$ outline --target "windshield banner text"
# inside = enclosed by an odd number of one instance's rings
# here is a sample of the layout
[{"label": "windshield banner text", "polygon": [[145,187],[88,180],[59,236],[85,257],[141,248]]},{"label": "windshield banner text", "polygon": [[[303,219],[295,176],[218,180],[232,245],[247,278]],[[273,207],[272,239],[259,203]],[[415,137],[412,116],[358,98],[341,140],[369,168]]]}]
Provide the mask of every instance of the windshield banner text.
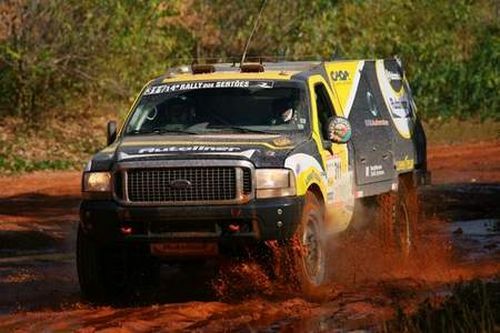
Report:
[{"label": "windshield banner text", "polygon": [[148,87],[143,94],[144,96],[151,95],[182,91],[200,89],[207,89],[230,88],[261,88],[268,89],[273,87],[273,81],[259,81],[237,80],[230,80],[228,81],[203,81],[197,82],[175,83],[157,85]]}]

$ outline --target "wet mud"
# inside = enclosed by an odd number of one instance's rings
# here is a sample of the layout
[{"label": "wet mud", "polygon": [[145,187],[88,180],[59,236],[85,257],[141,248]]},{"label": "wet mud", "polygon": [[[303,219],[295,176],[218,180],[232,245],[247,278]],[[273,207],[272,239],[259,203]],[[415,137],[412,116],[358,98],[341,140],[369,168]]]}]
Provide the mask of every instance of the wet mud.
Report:
[{"label": "wet mud", "polygon": [[[420,197],[425,213],[425,222],[420,225],[416,254],[407,261],[385,249],[371,232],[348,232],[337,237],[331,244],[334,254],[331,263],[334,274],[331,284],[315,296],[305,297],[272,280],[263,269],[250,259],[225,265],[216,273],[211,265],[195,266],[190,270],[180,270],[175,266],[162,266],[160,286],[144,290],[131,302],[110,306],[93,306],[81,300],[76,276],[74,249],[77,220],[80,175],[76,172],[40,173],[14,177],[0,177],[0,187],[4,189],[0,197],[0,332],[16,330],[28,331],[135,332],[172,331],[228,332],[317,332],[346,331],[358,329],[383,330],[396,327],[392,321],[404,314],[409,316],[419,312],[423,304],[443,305],[455,291],[455,285],[479,279],[488,282],[500,280],[500,141],[487,143],[431,147],[429,154],[429,167],[433,172],[434,185],[423,188]],[[199,275],[200,271],[214,275],[211,280]]]}]

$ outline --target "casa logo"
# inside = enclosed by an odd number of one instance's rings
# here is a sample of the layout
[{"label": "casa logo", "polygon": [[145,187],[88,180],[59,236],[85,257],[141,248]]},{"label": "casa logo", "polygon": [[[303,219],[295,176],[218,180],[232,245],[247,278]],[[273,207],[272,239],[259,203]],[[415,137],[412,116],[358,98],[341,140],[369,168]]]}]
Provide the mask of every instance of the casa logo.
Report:
[{"label": "casa logo", "polygon": [[334,82],[342,81],[346,81],[350,80],[350,76],[348,71],[346,70],[341,70],[337,71],[333,71],[331,75]]}]

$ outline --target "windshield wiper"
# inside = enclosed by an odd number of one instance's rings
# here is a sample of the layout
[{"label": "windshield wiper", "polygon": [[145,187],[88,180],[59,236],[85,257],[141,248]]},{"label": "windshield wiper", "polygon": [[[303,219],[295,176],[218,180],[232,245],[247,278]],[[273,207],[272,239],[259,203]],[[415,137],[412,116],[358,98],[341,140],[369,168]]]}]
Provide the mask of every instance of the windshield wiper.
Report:
[{"label": "windshield wiper", "polygon": [[276,132],[270,131],[260,130],[248,128],[246,127],[233,126],[230,126],[226,127],[221,127],[216,129],[226,130],[225,129],[231,130],[235,130],[238,131],[242,133],[250,133],[269,134],[281,134]]},{"label": "windshield wiper", "polygon": [[154,128],[150,130],[148,130],[142,129],[130,131],[126,133],[130,135],[151,134],[168,134],[172,133],[181,134],[186,134],[195,135],[200,133],[190,131],[182,130],[172,130],[161,128]]}]

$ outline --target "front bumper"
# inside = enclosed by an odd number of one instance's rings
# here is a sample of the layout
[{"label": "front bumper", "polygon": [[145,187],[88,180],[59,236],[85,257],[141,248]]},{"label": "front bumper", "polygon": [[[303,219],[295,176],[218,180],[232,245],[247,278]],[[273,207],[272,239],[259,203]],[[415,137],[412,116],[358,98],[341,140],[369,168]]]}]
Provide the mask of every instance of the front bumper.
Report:
[{"label": "front bumper", "polygon": [[283,198],[261,199],[240,205],[164,207],[166,206],[140,207],[123,206],[112,200],[83,200],[80,207],[80,219],[83,230],[97,240],[103,242],[126,241],[152,243],[166,242],[174,240],[185,241],[209,240],[218,241],[229,241],[239,239],[267,240],[286,239],[290,238],[295,231],[300,220],[304,203],[304,197],[287,197]]}]

